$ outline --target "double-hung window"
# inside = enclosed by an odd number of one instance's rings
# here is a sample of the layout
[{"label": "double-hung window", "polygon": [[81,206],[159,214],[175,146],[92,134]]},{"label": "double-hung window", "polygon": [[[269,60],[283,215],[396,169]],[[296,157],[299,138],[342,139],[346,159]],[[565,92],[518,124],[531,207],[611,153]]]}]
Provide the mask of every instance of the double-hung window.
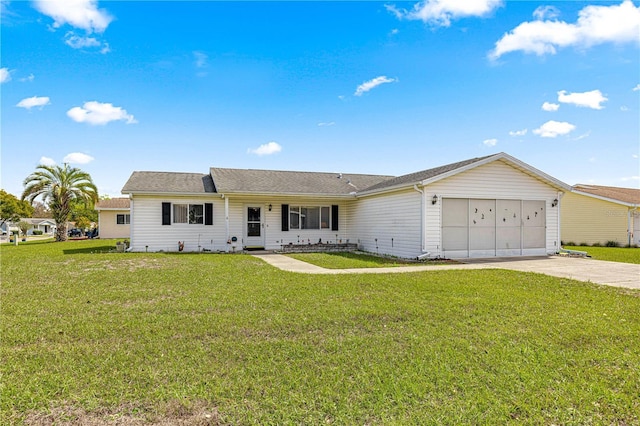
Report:
[{"label": "double-hung window", "polygon": [[204,224],[204,206],[201,204],[173,204],[173,223]]},{"label": "double-hung window", "polygon": [[130,224],[130,214],[117,214],[116,217],[116,224],[119,225],[125,225]]},{"label": "double-hung window", "polygon": [[289,206],[289,229],[293,230],[300,229],[302,230],[307,229],[311,230],[312,229],[328,229],[330,226],[330,208],[327,206]]}]

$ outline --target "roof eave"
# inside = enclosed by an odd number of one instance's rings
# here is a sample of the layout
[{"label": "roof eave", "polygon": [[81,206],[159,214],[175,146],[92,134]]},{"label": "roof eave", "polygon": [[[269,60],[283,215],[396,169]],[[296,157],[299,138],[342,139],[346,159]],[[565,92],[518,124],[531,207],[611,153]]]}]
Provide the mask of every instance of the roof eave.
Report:
[{"label": "roof eave", "polygon": [[572,189],[571,192],[577,194],[582,195],[601,200],[617,204],[631,208],[638,208],[640,204],[636,203],[630,203],[620,200],[610,198],[590,193]]}]

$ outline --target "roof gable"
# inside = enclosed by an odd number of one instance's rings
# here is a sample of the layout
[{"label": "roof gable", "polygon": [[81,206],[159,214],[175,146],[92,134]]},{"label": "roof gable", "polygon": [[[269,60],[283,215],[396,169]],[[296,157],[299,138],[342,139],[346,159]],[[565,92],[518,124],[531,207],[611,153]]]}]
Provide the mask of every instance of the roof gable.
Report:
[{"label": "roof gable", "polygon": [[368,188],[363,192],[369,193],[382,192],[399,188],[416,185],[426,185],[455,175],[480,166],[496,161],[501,161],[549,185],[561,190],[570,190],[570,186],[560,181],[505,153],[499,153],[493,155],[475,158],[413,173],[397,177]]}]

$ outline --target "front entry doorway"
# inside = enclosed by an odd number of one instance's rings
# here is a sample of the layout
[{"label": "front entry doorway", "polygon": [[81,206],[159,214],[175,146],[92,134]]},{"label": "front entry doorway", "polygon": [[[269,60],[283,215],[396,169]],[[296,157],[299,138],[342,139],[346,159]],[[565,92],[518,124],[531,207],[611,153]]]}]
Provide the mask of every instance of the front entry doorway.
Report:
[{"label": "front entry doorway", "polygon": [[246,206],[245,211],[246,215],[245,246],[246,249],[257,249],[264,248],[264,225],[262,211],[262,207],[258,206]]}]

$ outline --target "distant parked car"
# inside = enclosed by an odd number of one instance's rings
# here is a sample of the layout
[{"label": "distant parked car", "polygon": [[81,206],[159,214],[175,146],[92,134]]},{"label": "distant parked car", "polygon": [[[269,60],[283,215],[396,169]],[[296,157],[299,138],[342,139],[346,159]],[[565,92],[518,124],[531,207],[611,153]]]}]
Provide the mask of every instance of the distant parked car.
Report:
[{"label": "distant parked car", "polygon": [[91,228],[85,235],[91,239],[98,237],[99,233],[98,228]]},{"label": "distant parked car", "polygon": [[68,236],[71,237],[79,237],[83,235],[83,231],[81,229],[75,228],[73,228],[68,231]]}]

